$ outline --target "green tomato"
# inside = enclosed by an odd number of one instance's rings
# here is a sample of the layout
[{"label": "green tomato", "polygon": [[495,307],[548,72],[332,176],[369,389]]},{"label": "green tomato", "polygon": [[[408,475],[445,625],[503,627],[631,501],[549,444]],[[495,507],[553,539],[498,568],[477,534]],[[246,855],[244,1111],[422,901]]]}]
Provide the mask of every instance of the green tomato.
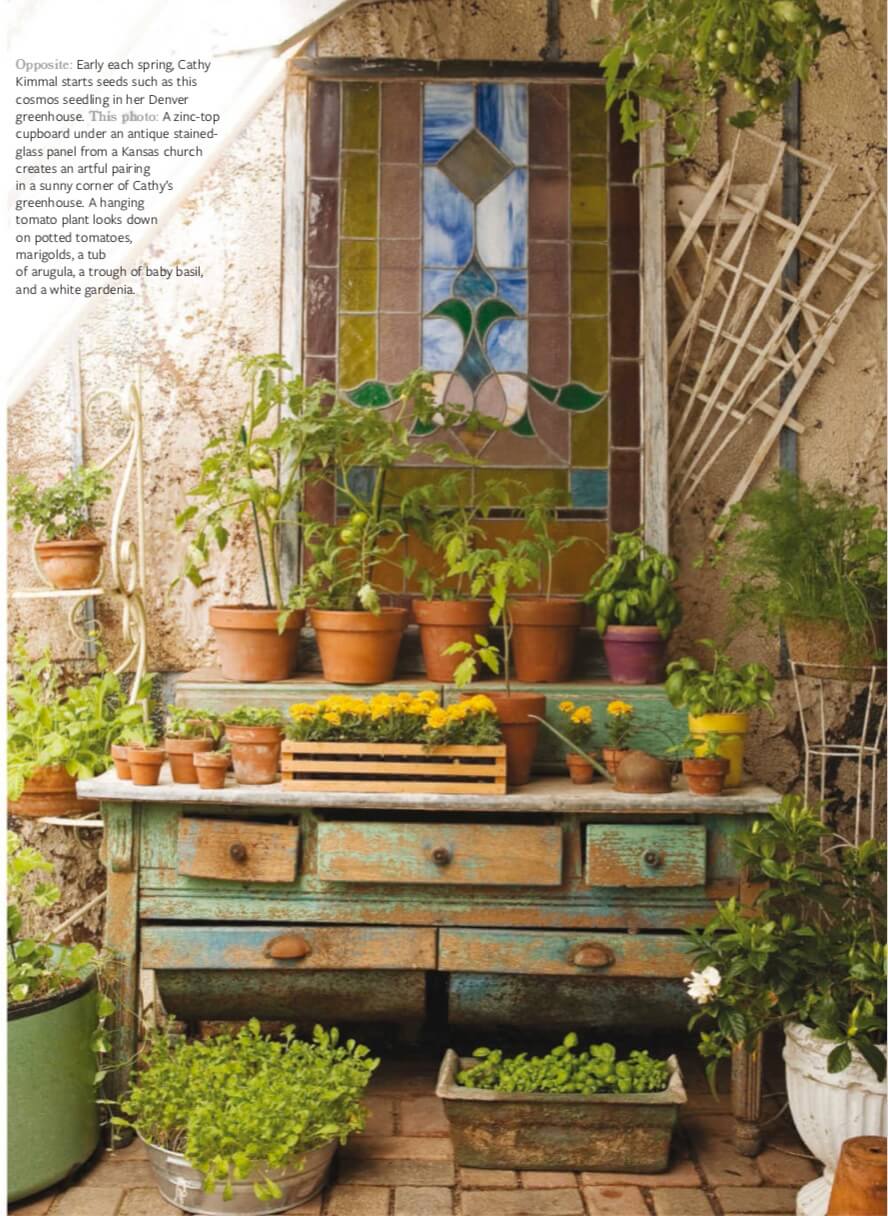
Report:
[{"label": "green tomato", "polygon": [[720,43],[724,44],[730,41],[730,32],[726,28],[722,27],[716,31],[716,40]]},{"label": "green tomato", "polygon": [[729,54],[733,55],[737,54],[740,48],[737,42],[732,40],[728,42],[727,46],[727,50]]},{"label": "green tomato", "polygon": [[252,467],[263,469],[272,467],[272,461],[270,457],[266,452],[259,450],[252,455],[251,460]]},{"label": "green tomato", "polygon": [[706,55],[705,49],[697,46],[692,52],[692,58],[697,64],[704,62]]},{"label": "green tomato", "polygon": [[342,543],[348,545],[353,544],[357,538],[355,531],[349,527],[344,527],[339,534]]},{"label": "green tomato", "polygon": [[268,506],[275,508],[279,506],[281,502],[281,497],[280,493],[274,490],[266,492],[266,502]]},{"label": "green tomato", "polygon": [[366,513],[362,511],[355,511],[350,517],[350,523],[353,528],[360,529],[366,525],[368,521],[368,517]]},{"label": "green tomato", "polygon": [[762,111],[768,111],[772,109],[774,105],[774,103],[770,97],[763,97],[758,102],[759,106]]},{"label": "green tomato", "polygon": [[707,64],[707,66],[711,71],[715,71],[719,69],[720,65],[718,61],[714,59],[710,59]]}]

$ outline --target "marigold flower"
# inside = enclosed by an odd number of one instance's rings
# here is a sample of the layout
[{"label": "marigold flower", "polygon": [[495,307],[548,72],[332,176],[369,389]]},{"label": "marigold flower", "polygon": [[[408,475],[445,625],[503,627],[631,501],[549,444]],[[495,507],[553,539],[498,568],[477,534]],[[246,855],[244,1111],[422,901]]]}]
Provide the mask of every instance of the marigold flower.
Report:
[{"label": "marigold flower", "polygon": [[448,716],[447,711],[439,707],[432,709],[427,718],[427,725],[432,728],[439,728],[445,726],[448,721]]},{"label": "marigold flower", "polygon": [[566,714],[572,713],[576,706],[571,700],[565,700],[560,703],[558,707],[560,711]]},{"label": "marigold flower", "polygon": [[325,721],[332,725],[337,726],[341,725],[341,717],[339,713],[334,711],[329,711],[322,714]]},{"label": "marigold flower", "polygon": [[607,705],[607,713],[612,716],[618,717],[633,713],[633,707],[629,704],[620,700],[614,700]]},{"label": "marigold flower", "polygon": [[494,702],[490,698],[482,694],[479,694],[472,697],[468,703],[475,713],[496,713]]},{"label": "marigold flower", "polygon": [[438,693],[434,690],[428,689],[419,693],[417,699],[425,702],[433,706],[438,705],[439,701]]},{"label": "marigold flower", "polygon": [[592,708],[587,705],[578,707],[571,716],[571,722],[578,725],[587,725],[591,723],[592,719]]}]

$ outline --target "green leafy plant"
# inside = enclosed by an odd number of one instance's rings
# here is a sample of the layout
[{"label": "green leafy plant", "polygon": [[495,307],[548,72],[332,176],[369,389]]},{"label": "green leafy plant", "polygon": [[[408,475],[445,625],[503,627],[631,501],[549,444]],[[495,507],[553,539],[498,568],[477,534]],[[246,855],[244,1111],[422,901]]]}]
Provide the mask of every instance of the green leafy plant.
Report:
[{"label": "green leafy plant", "polygon": [[91,508],[111,494],[110,472],[95,466],[81,466],[60,479],[54,484],[42,490],[22,474],[11,478],[8,500],[9,517],[16,532],[21,532],[27,522],[38,529],[42,540],[75,539],[94,534],[94,523],[91,519]]},{"label": "green leafy plant", "polygon": [[787,795],[771,808],[767,819],[757,820],[734,840],[735,856],[749,869],[751,880],[768,882],[751,907],[740,906],[735,898],[717,906],[717,913],[705,927],[688,931],[697,970],[685,982],[701,1009],[691,1018],[691,1026],[713,1023],[712,1029],[702,1032],[699,1047],[712,1085],[718,1061],[729,1056],[735,1044],[755,1049],[760,1032],[788,1020],[804,1024],[835,1045],[827,1058],[829,1072],[840,1072],[849,1065],[855,1047],[881,1080],[885,1074],[885,1058],[877,1045],[884,1044],[886,1027],[885,950],[886,922],[882,884],[887,853],[883,842],[873,839],[856,846],[834,834],[799,796]]},{"label": "green leafy plant", "polygon": [[[713,112],[722,83],[730,81],[750,105],[728,119],[736,127],[751,127],[761,115],[775,113],[785,101],[795,80],[806,82],[826,37],[844,30],[844,23],[823,13],[817,0],[746,0],[742,6],[730,0],[613,0],[612,11],[621,22],[621,31],[602,56],[608,109],[617,103],[624,140],[634,140],[651,122],[640,118],[638,100],[644,98],[660,106],[670,134],[666,151],[672,159],[692,156],[707,118]],[[593,11],[596,15],[600,0],[593,0]]]},{"label": "green leafy plant", "polygon": [[[25,782],[40,768],[62,764],[69,774],[78,778],[87,778],[105,771],[111,763],[110,747],[126,734],[144,731],[144,709],[141,703],[129,704],[118,675],[109,669],[106,657],[100,652],[97,661],[99,672],[80,685],[62,686],[62,675],[47,651],[33,661],[29,656],[24,635],[18,635],[14,641],[13,656],[17,674],[8,687],[9,707],[7,717],[7,793],[11,802],[21,797]],[[145,678],[139,691],[140,700],[148,700],[152,680],[151,676]]]},{"label": "green leafy plant", "polygon": [[592,607],[595,613],[597,630],[601,636],[610,624],[647,626],[657,626],[663,638],[668,638],[682,619],[682,607],[674,589],[679,569],[676,561],[645,542],[640,531],[614,534],[614,551],[592,576],[584,601]]},{"label": "green leafy plant", "polygon": [[625,1060],[618,1059],[616,1049],[609,1043],[593,1045],[578,1053],[579,1038],[571,1031],[563,1041],[545,1056],[530,1056],[526,1053],[504,1058],[502,1051],[481,1047],[473,1051],[473,1058],[479,1062],[457,1073],[457,1083],[462,1086],[508,1093],[540,1093],[573,1094],[662,1092],[670,1080],[668,1061],[652,1058],[647,1051],[632,1051]]},{"label": "green leafy plant", "polygon": [[724,568],[722,583],[731,592],[732,622],[736,628],[755,620],[774,633],[787,618],[839,621],[847,628],[850,648],[872,644],[874,624],[885,616],[887,535],[878,506],[865,504],[859,494],[848,493],[822,480],[810,486],[788,471],[779,472],[772,487],[751,491],[723,517],[724,535],[707,560]]},{"label": "green leafy plant", "polygon": [[555,526],[558,518],[558,507],[565,504],[565,496],[559,489],[545,489],[533,494],[522,494],[519,505],[519,514],[524,523],[527,535],[510,545],[510,561],[523,562],[538,569],[537,579],[539,588],[546,601],[552,598],[555,559],[561,554],[584,539],[576,535],[569,535],[557,538]]},{"label": "green leafy plant", "polygon": [[172,1039],[156,1032],[148,1039],[130,1092],[120,1103],[121,1114],[111,1122],[135,1129],[146,1142],[183,1154],[191,1166],[201,1173],[207,1193],[221,1184],[225,1198],[232,1198],[232,1181],[257,1176],[252,1188],[259,1199],[281,1198],[281,1190],[267,1172],[282,1167],[300,1168],[307,1152],[335,1140],[344,1143],[352,1133],[363,1129],[367,1116],[361,1098],[379,1061],[370,1057],[368,1048],[350,1039],[341,1043],[338,1030],[315,1027],[311,1043],[295,1037],[292,1025],[285,1028],[279,1040],[261,1034],[259,1022],[253,1019],[235,1035],[221,1035],[207,1041]]},{"label": "green leafy plant", "polygon": [[218,714],[209,711],[186,706],[168,705],[164,729],[165,737],[179,739],[211,738],[217,740],[222,732]]},{"label": "green leafy plant", "polygon": [[494,705],[487,697],[481,695],[459,701],[445,708],[440,706],[437,692],[426,690],[416,695],[406,692],[395,694],[379,693],[368,699],[345,694],[334,694],[318,702],[300,702],[290,706],[286,733],[288,738],[303,741],[333,742],[338,741],[420,743],[429,747],[457,745],[489,745],[501,742],[501,733]]},{"label": "green leafy plant", "polygon": [[[301,585],[289,597],[288,608],[311,606],[322,609],[369,612],[377,614],[381,611],[381,589],[378,583],[379,567],[387,561],[394,562],[404,538],[398,517],[392,512],[370,516],[371,504],[363,503],[360,509],[355,509],[345,525],[320,522],[306,515],[301,516],[303,542],[311,557],[311,563],[304,575]],[[284,612],[280,619],[283,624],[288,614]],[[353,496],[355,505],[361,501]]]},{"label": "green leafy plant", "polygon": [[244,705],[236,707],[222,715],[222,721],[225,725],[251,727],[279,727],[283,725],[283,716],[279,710],[271,708],[264,708]]},{"label": "green leafy plant", "polygon": [[708,731],[701,734],[688,734],[684,740],[673,745],[668,749],[670,753],[680,758],[715,759],[723,758],[720,749],[726,739],[734,738],[736,736],[721,734],[715,731]]},{"label": "green leafy plant", "polygon": [[712,640],[704,639],[700,642],[712,650],[712,671],[705,670],[697,660],[689,656],[668,664],[665,691],[674,708],[686,707],[691,715],[696,717],[712,713],[741,713],[764,707],[773,713],[772,701],[775,682],[773,675],[763,664],[752,662],[733,668],[724,652]]}]

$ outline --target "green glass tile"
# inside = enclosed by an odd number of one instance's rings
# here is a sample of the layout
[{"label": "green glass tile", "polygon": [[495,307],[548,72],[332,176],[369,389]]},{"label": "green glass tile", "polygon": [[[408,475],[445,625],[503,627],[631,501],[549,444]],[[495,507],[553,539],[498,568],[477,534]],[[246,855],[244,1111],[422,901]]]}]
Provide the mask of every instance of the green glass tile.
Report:
[{"label": "green glass tile", "polygon": [[606,400],[599,407],[586,413],[574,415],[571,420],[571,458],[574,465],[607,467],[608,463],[609,445],[609,418]]},{"label": "green glass tile", "polygon": [[453,298],[449,298],[436,306],[432,311],[431,315],[445,317],[455,322],[466,339],[470,335],[472,324],[472,314],[468,306],[464,301]]},{"label": "green glass tile", "polygon": [[392,398],[388,386],[380,381],[367,381],[357,389],[347,394],[352,402],[363,407],[378,408],[391,404]]},{"label": "green glass tile", "polygon": [[420,437],[431,435],[437,430],[437,426],[433,423],[424,423],[419,421],[415,421],[411,433],[413,436]]},{"label": "green glass tile", "polygon": [[530,384],[537,392],[547,400],[554,403],[558,395],[559,390],[558,386],[553,386],[547,385],[530,377]]},{"label": "green glass tile", "polygon": [[[453,481],[455,469],[451,468],[415,466],[417,467],[398,467],[387,471],[385,483],[386,496],[400,497],[412,489],[431,484],[439,487],[438,505],[452,505],[456,502],[468,502],[470,497],[470,477],[466,473],[457,481]],[[445,482],[448,493],[444,496],[442,486]]]},{"label": "green glass tile", "polygon": [[348,82],[343,85],[343,148],[376,151],[378,147],[379,135],[379,89],[377,84],[372,82]]},{"label": "green glass tile", "polygon": [[524,437],[532,437],[536,435],[532,422],[528,413],[525,413],[519,420],[510,427],[511,432]]},{"label": "green glass tile", "polygon": [[366,237],[375,238],[377,234],[378,155],[361,152],[343,152],[342,159],[341,190],[342,200],[342,236],[347,237]]},{"label": "green glass tile", "polygon": [[351,389],[376,378],[376,317],[365,315],[341,315],[339,323],[339,383],[345,389]]},{"label": "green glass tile", "polygon": [[608,247],[602,244],[576,243],[572,245],[571,258],[571,309],[574,314],[606,314],[608,310]]},{"label": "green glass tile", "polygon": [[477,310],[477,328],[482,339],[494,321],[506,316],[511,317],[516,316],[515,309],[505,301],[497,299],[491,299],[483,302]]},{"label": "green glass tile", "polygon": [[377,271],[378,249],[376,241],[367,240],[344,240],[340,244],[340,295],[339,306],[342,311],[353,311],[368,312],[375,311],[377,304]]},{"label": "green glass tile", "polygon": [[605,242],[607,238],[607,188],[605,182],[605,162],[597,158],[573,158],[571,180],[571,231],[574,240]]},{"label": "green glass tile", "polygon": [[558,405],[566,409],[578,412],[584,412],[598,405],[602,399],[602,394],[593,392],[580,383],[570,383],[562,388],[558,395]]},{"label": "green glass tile", "polygon": [[572,154],[595,154],[603,156],[607,153],[607,115],[605,109],[605,91],[602,86],[590,85],[573,85],[570,90],[570,138]]},{"label": "green glass tile", "polygon": [[607,319],[603,317],[574,317],[571,321],[571,379],[586,385],[594,391],[602,392],[606,390],[608,379],[608,328]]},{"label": "green glass tile", "polygon": [[[518,506],[526,494],[533,494],[545,489],[560,490],[565,496],[565,504],[568,490],[568,470],[553,468],[544,469],[538,468],[522,468],[514,471],[516,480],[519,484],[513,487],[514,496],[509,505]],[[481,468],[476,471],[476,488],[481,489],[490,481],[497,481],[511,476],[510,470],[504,466],[495,468]]]}]

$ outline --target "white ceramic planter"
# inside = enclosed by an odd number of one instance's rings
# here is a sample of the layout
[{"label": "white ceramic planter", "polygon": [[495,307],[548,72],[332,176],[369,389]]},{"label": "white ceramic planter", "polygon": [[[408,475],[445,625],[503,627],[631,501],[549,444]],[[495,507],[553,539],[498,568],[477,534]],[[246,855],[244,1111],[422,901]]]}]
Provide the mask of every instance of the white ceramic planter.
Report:
[{"label": "white ceramic planter", "polygon": [[796,1216],[825,1216],[842,1143],[851,1136],[886,1136],[886,1082],[879,1082],[867,1062],[855,1051],[849,1068],[831,1075],[827,1070],[827,1059],[835,1044],[820,1038],[815,1032],[799,1024],[791,1023],[786,1026],[786,1040],[783,1052],[790,1110],[799,1135],[809,1149],[825,1166],[823,1175],[802,1188],[797,1197]]}]

